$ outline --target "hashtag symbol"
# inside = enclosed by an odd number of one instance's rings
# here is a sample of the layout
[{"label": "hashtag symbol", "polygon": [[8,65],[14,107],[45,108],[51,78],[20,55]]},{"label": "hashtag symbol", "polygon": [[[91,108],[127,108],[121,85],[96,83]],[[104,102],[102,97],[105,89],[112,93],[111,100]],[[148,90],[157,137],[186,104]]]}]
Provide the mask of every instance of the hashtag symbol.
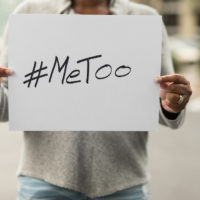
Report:
[{"label": "hashtag symbol", "polygon": [[[38,82],[40,78],[47,76],[49,74],[41,74],[41,71],[45,70],[46,68],[47,70],[47,66],[45,67],[43,67],[43,61],[41,62],[40,67],[39,69],[36,69],[36,66],[37,64],[35,60],[34,65],[32,71],[32,72],[25,75],[25,79],[26,77],[30,77],[29,79],[24,81],[23,83],[25,84],[29,84],[28,85],[29,88],[31,84],[31,82],[35,80],[35,87],[37,87]],[[36,74],[37,74],[37,76],[33,76]]]}]

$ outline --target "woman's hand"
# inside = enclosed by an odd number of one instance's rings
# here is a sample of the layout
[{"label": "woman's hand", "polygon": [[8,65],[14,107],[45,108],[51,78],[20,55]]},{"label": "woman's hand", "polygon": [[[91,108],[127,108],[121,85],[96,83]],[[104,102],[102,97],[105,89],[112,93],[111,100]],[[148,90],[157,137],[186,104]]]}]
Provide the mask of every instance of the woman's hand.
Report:
[{"label": "woman's hand", "polygon": [[160,84],[160,95],[162,107],[167,111],[171,113],[178,113],[183,109],[184,109],[187,104],[192,93],[192,90],[190,86],[190,82],[183,76],[178,74],[175,74],[171,75],[161,76],[156,79],[156,82]]},{"label": "woman's hand", "polygon": [[0,67],[0,84],[2,82],[2,78],[5,77],[7,77],[12,74],[12,70],[11,70],[8,68],[4,67]]}]

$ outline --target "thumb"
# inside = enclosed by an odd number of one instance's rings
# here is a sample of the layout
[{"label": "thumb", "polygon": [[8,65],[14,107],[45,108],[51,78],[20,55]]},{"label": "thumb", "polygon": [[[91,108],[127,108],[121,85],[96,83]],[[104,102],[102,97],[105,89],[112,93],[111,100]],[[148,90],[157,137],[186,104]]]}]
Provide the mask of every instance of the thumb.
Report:
[{"label": "thumb", "polygon": [[161,82],[160,84],[160,88],[164,90],[168,89],[166,88],[171,84],[166,82],[165,82]]}]

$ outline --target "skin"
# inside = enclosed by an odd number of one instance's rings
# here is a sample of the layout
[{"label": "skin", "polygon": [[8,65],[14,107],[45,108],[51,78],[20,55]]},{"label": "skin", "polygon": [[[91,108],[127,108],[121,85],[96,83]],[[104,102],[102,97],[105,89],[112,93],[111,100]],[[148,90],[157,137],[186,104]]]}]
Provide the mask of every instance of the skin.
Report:
[{"label": "skin", "polygon": [[[190,84],[190,82],[183,76],[179,74],[172,74],[174,75],[161,76],[156,79],[156,82],[160,84],[160,95],[162,106],[165,110],[171,113],[178,113],[185,108],[192,94],[192,90]],[[183,97],[183,102],[179,105],[178,103],[180,96],[181,94]]]},{"label": "skin", "polygon": [[[189,81],[183,76],[178,74],[172,74],[174,75],[161,76],[156,78],[156,82],[161,85],[160,86],[160,95],[162,107],[167,111],[171,113],[178,113],[185,108],[189,100],[192,93],[192,92]],[[76,12],[80,14],[99,14],[106,15],[110,14],[109,9],[109,0],[72,0],[72,6],[75,11]],[[12,71],[8,68],[2,67],[0,67],[0,84],[2,78],[5,77],[12,75]],[[178,95],[183,95],[183,102],[179,105],[178,103],[180,96]]]},{"label": "skin", "polygon": [[109,0],[72,0],[72,6],[75,11],[76,12],[80,14],[101,14],[106,15],[110,14],[109,9]]}]

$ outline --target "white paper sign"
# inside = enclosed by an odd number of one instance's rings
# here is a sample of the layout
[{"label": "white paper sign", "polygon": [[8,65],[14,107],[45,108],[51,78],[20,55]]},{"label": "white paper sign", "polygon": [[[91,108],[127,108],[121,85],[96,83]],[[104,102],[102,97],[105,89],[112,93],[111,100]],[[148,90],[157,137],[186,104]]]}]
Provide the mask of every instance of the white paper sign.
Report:
[{"label": "white paper sign", "polygon": [[9,114],[10,130],[60,131],[64,130],[79,131],[146,131],[156,129],[158,124],[159,92],[159,85],[154,82],[154,78],[160,75],[161,59],[161,25],[162,21],[160,16],[130,16],[56,15],[50,14],[46,15],[38,14],[21,14],[10,16],[9,25],[9,67],[13,69],[15,73],[9,79]]}]

